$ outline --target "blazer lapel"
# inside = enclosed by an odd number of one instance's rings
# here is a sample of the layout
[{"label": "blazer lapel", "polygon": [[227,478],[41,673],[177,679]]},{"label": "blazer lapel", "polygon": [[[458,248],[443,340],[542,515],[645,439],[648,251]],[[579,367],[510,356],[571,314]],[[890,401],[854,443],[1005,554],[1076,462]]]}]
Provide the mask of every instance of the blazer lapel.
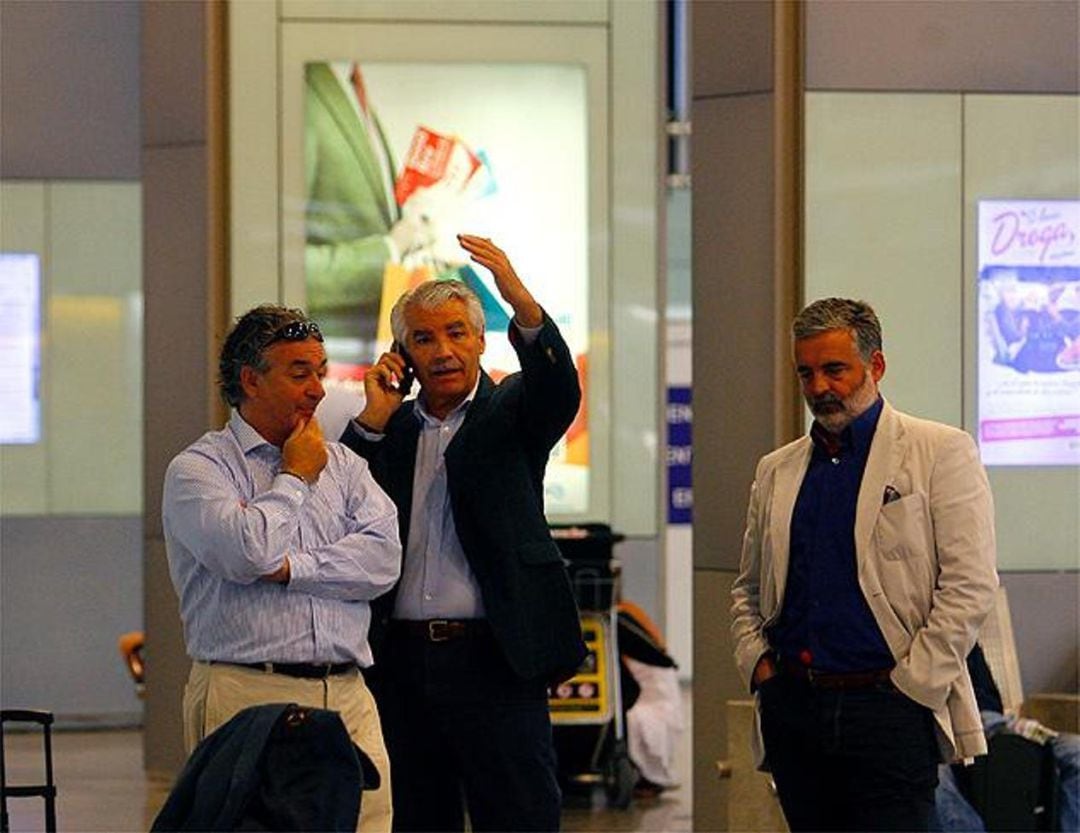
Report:
[{"label": "blazer lapel", "polygon": [[392,461],[388,471],[391,486],[387,491],[398,509],[403,551],[407,546],[407,539],[410,523],[416,458],[420,427],[413,402],[409,404],[399,412],[403,427],[388,434],[384,441],[392,444],[387,450],[387,458]]},{"label": "blazer lapel", "polygon": [[[371,110],[371,115],[381,145],[389,165],[392,180],[396,180],[398,169],[387,137],[375,110]],[[390,226],[401,218],[395,194],[389,194],[388,210],[392,216],[388,217]],[[381,184],[382,180],[378,171],[373,171],[372,175],[379,177]],[[380,186],[384,192],[386,187]]]},{"label": "blazer lapel", "polygon": [[899,467],[904,455],[903,428],[893,408],[885,401],[871,445],[858,496],[855,524],[855,540],[857,560],[861,563],[869,551],[873,530],[883,503],[885,486],[890,483]]},{"label": "blazer lapel", "polygon": [[812,449],[812,443],[808,436],[803,438],[787,457],[778,466],[775,472],[771,500],[770,523],[774,577],[777,589],[785,586],[789,559],[790,531],[794,506],[809,463]]},{"label": "blazer lapel", "polygon": [[446,459],[448,467],[455,467],[463,458],[470,443],[474,428],[478,424],[482,424],[490,403],[490,399],[495,387],[494,383],[485,371],[480,369],[480,381],[475,395],[467,410],[463,423],[449,444],[446,451]]},{"label": "blazer lapel", "polygon": [[[359,118],[333,73],[327,65],[316,65],[311,68],[313,87],[334,119],[352,150],[356,160],[373,194],[383,196],[376,201],[387,225],[391,225],[394,220],[389,213],[383,180],[377,168],[377,155],[371,145],[367,130],[359,123]],[[384,142],[381,126],[377,124],[377,129]]]}]

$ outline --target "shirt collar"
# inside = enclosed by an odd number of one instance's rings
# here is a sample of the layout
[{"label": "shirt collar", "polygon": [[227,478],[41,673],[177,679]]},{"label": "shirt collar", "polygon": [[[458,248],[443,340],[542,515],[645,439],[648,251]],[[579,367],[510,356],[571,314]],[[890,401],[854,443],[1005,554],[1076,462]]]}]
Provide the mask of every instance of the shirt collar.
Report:
[{"label": "shirt collar", "polygon": [[229,427],[245,455],[249,453],[256,448],[262,446],[275,447],[242,418],[238,409],[233,409],[229,421]]},{"label": "shirt collar", "polygon": [[810,435],[814,445],[830,456],[837,456],[841,451],[847,452],[853,449],[862,453],[870,446],[883,406],[883,399],[879,396],[871,406],[859,416],[837,436],[828,431],[815,420],[811,427]]},{"label": "shirt collar", "polygon": [[474,399],[478,390],[482,374],[478,372],[476,381],[472,389],[465,399],[448,414],[445,419],[440,420],[429,413],[426,407],[422,392],[417,398],[414,412],[420,421],[430,424],[436,424],[447,421],[464,412]]}]

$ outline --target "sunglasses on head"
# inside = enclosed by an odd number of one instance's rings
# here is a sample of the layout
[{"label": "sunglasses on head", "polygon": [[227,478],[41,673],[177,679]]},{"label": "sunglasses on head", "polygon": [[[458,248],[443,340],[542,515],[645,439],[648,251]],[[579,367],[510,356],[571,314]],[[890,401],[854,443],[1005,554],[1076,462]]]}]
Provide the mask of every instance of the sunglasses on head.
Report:
[{"label": "sunglasses on head", "polygon": [[309,320],[295,321],[287,324],[275,331],[267,343],[267,345],[280,341],[301,341],[311,337],[322,343],[323,336],[317,323]]}]

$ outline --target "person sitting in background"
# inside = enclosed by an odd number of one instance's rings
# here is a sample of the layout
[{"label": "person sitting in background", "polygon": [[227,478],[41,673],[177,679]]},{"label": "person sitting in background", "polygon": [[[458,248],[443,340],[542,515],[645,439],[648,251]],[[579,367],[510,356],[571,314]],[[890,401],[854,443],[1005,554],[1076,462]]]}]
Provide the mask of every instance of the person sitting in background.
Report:
[{"label": "person sitting in background", "polygon": [[618,641],[620,656],[620,688],[626,716],[626,732],[629,757],[640,775],[633,794],[638,798],[654,798],[665,790],[679,786],[676,764],[677,745],[684,728],[682,700],[677,673],[677,664],[667,651],[665,642],[658,628],[641,607],[632,602],[624,600],[617,605]]},{"label": "person sitting in background", "polygon": [[[1080,833],[1080,735],[1054,731],[1033,720],[1005,713],[1001,696],[980,645],[976,644],[968,656],[967,662],[987,738],[999,733],[1017,734],[1051,748],[1058,772],[1059,830],[1069,833]],[[939,771],[939,780],[935,796],[935,809],[931,828],[938,831],[986,831],[986,826],[982,818],[963,794],[951,766],[942,764]]]}]

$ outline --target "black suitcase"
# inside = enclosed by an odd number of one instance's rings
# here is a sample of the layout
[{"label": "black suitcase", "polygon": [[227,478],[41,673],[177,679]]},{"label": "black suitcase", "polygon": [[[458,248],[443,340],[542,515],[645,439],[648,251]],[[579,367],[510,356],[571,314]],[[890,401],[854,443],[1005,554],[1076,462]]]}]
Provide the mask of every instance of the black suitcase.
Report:
[{"label": "black suitcase", "polygon": [[1052,831],[1058,829],[1058,810],[1057,803],[1058,779],[1056,766],[1051,748],[1015,734],[999,733],[989,739],[987,756],[978,758],[971,767],[955,767],[961,791],[983,819],[987,831]]}]

